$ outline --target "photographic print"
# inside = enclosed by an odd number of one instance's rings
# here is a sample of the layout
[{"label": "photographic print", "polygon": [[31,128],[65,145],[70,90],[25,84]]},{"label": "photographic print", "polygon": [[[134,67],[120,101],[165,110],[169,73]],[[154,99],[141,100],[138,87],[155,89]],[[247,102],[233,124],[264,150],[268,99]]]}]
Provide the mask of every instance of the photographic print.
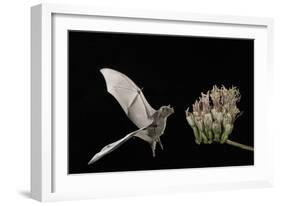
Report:
[{"label": "photographic print", "polygon": [[101,32],[68,30],[68,173],[72,174],[150,170],[237,166],[254,165],[254,39],[248,39],[167,35]]}]

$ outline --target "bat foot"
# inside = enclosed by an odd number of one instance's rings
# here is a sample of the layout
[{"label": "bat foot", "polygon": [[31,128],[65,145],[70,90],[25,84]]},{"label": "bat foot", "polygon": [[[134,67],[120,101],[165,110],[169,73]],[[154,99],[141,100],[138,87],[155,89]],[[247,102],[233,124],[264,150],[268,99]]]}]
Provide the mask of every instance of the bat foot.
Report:
[{"label": "bat foot", "polygon": [[164,150],[163,144],[162,143],[160,139],[160,137],[158,141],[158,142],[160,146],[161,149]]},{"label": "bat foot", "polygon": [[157,156],[155,154],[156,146],[156,142],[154,141],[151,143],[152,155],[153,157]]}]

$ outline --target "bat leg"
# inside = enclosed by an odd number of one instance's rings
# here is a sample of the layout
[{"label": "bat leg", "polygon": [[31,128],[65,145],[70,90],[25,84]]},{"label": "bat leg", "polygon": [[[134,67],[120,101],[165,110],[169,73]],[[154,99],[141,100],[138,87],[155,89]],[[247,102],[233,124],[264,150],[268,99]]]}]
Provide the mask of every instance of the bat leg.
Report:
[{"label": "bat leg", "polygon": [[156,141],[153,141],[151,144],[152,153],[153,157],[157,156],[155,155],[156,145]]},{"label": "bat leg", "polygon": [[158,142],[162,150],[164,150],[163,145],[159,136],[158,141]]}]

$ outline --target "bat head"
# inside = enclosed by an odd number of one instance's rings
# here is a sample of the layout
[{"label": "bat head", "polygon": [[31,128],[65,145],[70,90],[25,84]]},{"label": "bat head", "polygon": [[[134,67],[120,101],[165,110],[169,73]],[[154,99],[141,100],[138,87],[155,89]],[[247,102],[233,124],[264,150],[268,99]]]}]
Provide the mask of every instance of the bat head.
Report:
[{"label": "bat head", "polygon": [[162,117],[167,117],[174,113],[174,111],[173,106],[172,108],[169,104],[168,106],[164,106],[160,107],[159,111],[160,111]]}]

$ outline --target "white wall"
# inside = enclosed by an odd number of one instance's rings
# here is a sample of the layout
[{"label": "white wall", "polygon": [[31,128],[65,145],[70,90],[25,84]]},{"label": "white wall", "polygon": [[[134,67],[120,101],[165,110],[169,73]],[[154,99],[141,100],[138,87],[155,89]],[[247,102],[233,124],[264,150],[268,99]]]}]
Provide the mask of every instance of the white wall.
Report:
[{"label": "white wall", "polygon": [[[0,177],[0,205],[34,205],[38,203],[28,198],[30,163],[29,159],[30,141],[30,67],[30,22],[30,6],[40,3],[40,1],[30,0],[9,0],[0,4],[0,24],[1,28],[0,37],[0,91],[1,96],[0,103]],[[86,205],[153,205],[214,205],[238,205],[243,204],[280,205],[281,186],[280,181],[281,167],[280,169],[281,145],[281,138],[279,126],[280,107],[281,103],[280,98],[280,80],[281,28],[281,7],[278,0],[262,0],[258,1],[250,0],[212,0],[208,1],[198,0],[194,1],[182,0],[105,0],[101,1],[93,0],[60,0],[48,2],[93,5],[99,5],[117,7],[123,7],[164,11],[166,10],[197,13],[208,13],[253,16],[260,16],[273,17],[275,21],[275,46],[274,50],[275,54],[275,79],[274,83],[276,87],[274,101],[271,108],[272,116],[272,130],[276,132],[275,147],[275,163],[276,187],[271,189],[257,189],[222,192],[207,192],[175,195],[135,197],[112,199],[104,199],[79,202]],[[61,205],[76,205],[77,202],[60,202]]]}]

